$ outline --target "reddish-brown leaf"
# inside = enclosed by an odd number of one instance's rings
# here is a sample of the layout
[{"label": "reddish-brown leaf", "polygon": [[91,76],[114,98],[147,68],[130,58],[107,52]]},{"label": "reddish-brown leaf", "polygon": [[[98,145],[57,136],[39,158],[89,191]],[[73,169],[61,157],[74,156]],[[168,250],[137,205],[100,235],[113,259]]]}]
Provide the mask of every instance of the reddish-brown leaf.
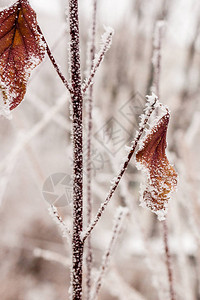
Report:
[{"label": "reddish-brown leaf", "polygon": [[142,203],[152,211],[157,214],[160,220],[164,219],[167,212],[168,204],[169,199],[171,194],[174,190],[177,184],[177,175],[173,167],[169,162],[165,153],[166,145],[166,138],[167,130],[169,119],[169,113],[167,112],[158,122],[151,130],[144,141],[142,148],[137,152],[136,156],[136,160],[138,164],[138,167],[144,171],[146,176],[146,184],[142,191]]},{"label": "reddish-brown leaf", "polygon": [[0,87],[2,92],[4,103],[6,103],[10,110],[14,109],[23,100],[26,90],[27,82],[30,76],[31,70],[35,68],[43,59],[45,54],[45,46],[43,45],[41,36],[37,29],[36,15],[34,11],[30,6],[28,0],[18,0],[15,4],[8,8],[7,8],[0,12]]}]

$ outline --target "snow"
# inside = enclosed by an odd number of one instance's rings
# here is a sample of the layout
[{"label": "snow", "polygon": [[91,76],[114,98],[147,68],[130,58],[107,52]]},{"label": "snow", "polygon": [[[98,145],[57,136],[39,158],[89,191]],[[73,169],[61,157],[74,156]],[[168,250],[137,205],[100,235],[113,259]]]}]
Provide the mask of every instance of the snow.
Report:
[{"label": "snow", "polygon": [[2,116],[9,120],[13,119],[12,118],[12,114],[9,108],[9,106],[8,102],[4,104],[0,104],[0,116]]}]

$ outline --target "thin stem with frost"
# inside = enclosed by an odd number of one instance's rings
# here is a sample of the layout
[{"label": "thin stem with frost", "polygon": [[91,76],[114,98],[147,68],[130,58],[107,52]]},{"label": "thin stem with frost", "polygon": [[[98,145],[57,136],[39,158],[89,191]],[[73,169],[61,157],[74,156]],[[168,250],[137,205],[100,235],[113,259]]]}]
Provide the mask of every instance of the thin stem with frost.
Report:
[{"label": "thin stem with frost", "polygon": [[57,208],[53,205],[50,205],[49,210],[50,215],[52,216],[54,220],[61,230],[62,233],[64,237],[67,237],[70,241],[71,239],[71,233],[69,229],[58,212]]},{"label": "thin stem with frost", "polygon": [[52,63],[60,78],[63,83],[69,92],[72,93],[72,88],[65,77],[62,73],[59,66],[58,65],[52,53],[44,36],[42,33],[41,29],[38,25],[38,30],[42,37],[42,39],[46,46],[46,50],[49,57]]},{"label": "thin stem with frost", "polygon": [[67,265],[67,268],[70,264],[70,263],[69,259],[62,255],[58,253],[51,251],[39,248],[35,248],[33,252],[34,256],[37,257],[41,258],[48,261],[56,262],[66,267]]},{"label": "thin stem with frost", "polygon": [[98,294],[102,285],[103,280],[108,267],[109,261],[112,253],[113,247],[119,235],[124,219],[128,212],[128,210],[127,208],[119,207],[117,210],[117,211],[113,228],[112,235],[110,242],[107,248],[103,257],[102,264],[100,268],[99,274],[96,281],[93,292],[91,296],[90,300],[94,300],[97,299]]},{"label": "thin stem with frost", "polygon": [[174,288],[173,277],[171,261],[171,257],[169,249],[168,236],[168,229],[167,222],[165,219],[163,222],[163,236],[165,251],[166,263],[168,275],[169,288],[170,294],[170,298],[171,300],[175,300],[176,299],[175,294]]},{"label": "thin stem with frost", "polygon": [[[153,49],[153,56],[152,60],[154,72],[153,75],[153,88],[152,86],[153,92],[155,92],[160,98],[160,81],[161,61],[161,47],[162,37],[163,31],[164,21],[158,21],[157,20],[154,34]],[[173,284],[172,268],[171,263],[171,259],[169,250],[168,239],[168,233],[167,220],[163,220],[163,235],[165,250],[166,265],[167,267],[169,286],[170,294],[170,298],[171,300],[175,300],[175,294]]]},{"label": "thin stem with frost", "polygon": [[146,110],[140,125],[140,129],[131,145],[130,150],[116,178],[109,191],[105,200],[101,205],[94,219],[89,226],[86,231],[82,233],[82,238],[84,242],[96,225],[100,219],[104,211],[111,199],[122,177],[125,172],[132,157],[141,138],[149,119],[152,113],[155,109],[158,99],[156,95],[154,95],[148,98],[151,98],[151,103],[149,107],[147,106]]},{"label": "thin stem with frost", "polygon": [[71,80],[72,89],[71,98],[73,110],[72,113],[73,118],[72,123],[73,153],[73,222],[72,245],[72,257],[71,280],[71,300],[82,300],[82,279],[83,271],[82,273],[83,261],[83,242],[80,235],[83,227],[83,149],[82,140],[83,136],[82,107],[83,100],[82,96],[81,83],[80,58],[79,29],[79,21],[78,0],[69,0],[69,17],[70,39]]},{"label": "thin stem with frost", "polygon": [[160,73],[161,65],[160,67],[161,61],[161,47],[162,37],[163,31],[164,21],[157,21],[155,27],[154,35],[153,40],[153,55],[152,59],[153,69],[153,83],[152,90],[160,99]]},{"label": "thin stem with frost", "polygon": [[93,67],[89,76],[85,81],[83,85],[82,90],[82,91],[84,95],[88,88],[92,83],[92,82],[97,70],[104,58],[105,54],[109,49],[111,45],[112,41],[112,37],[114,33],[113,29],[109,27],[108,27],[102,37],[102,46],[99,52],[96,56],[93,63]]},{"label": "thin stem with frost", "polygon": [[[92,170],[91,165],[92,167],[91,154],[91,149],[92,127],[92,121],[93,99],[93,85],[90,85],[88,90],[87,105],[87,112],[88,116],[87,121],[87,138],[86,145],[87,143],[86,166],[86,194],[87,200],[86,204],[87,216],[86,222],[88,227],[92,219],[92,209],[91,188]],[[95,47],[96,25],[96,18],[97,0],[93,0],[92,24],[92,26],[90,34],[89,57],[90,64],[89,69],[89,75],[92,71],[95,54]],[[87,240],[86,264],[86,299],[90,299],[91,285],[91,276],[93,256],[91,242],[91,235]]]}]

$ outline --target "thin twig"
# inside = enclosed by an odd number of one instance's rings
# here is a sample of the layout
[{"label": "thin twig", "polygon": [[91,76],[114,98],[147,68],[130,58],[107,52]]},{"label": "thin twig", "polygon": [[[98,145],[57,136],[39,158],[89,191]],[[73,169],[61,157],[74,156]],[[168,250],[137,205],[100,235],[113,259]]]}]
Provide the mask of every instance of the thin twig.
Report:
[{"label": "thin twig", "polygon": [[[92,206],[91,191],[92,171],[91,164],[92,166],[91,157],[91,149],[92,127],[92,122],[93,100],[93,85],[90,85],[88,92],[87,107],[88,118],[87,121],[87,144],[86,167],[86,186],[87,200],[86,204],[87,214],[87,225],[88,227],[92,219]],[[97,0],[93,0],[92,24],[92,26],[90,34],[89,55],[90,66],[89,66],[89,75],[92,71],[95,54],[95,47],[96,25],[96,18]],[[87,240],[86,264],[86,299],[89,300],[90,296],[91,288],[91,280],[92,282],[91,276],[93,257],[91,242],[91,236],[89,236]]]},{"label": "thin twig", "polygon": [[163,236],[165,251],[166,263],[168,275],[169,287],[170,294],[170,298],[171,300],[175,300],[176,299],[175,295],[173,279],[172,268],[171,261],[171,257],[169,249],[168,236],[168,229],[167,222],[165,219],[163,222]]},{"label": "thin twig", "polygon": [[151,98],[151,102],[150,106],[147,106],[146,110],[140,125],[140,129],[131,145],[130,150],[124,162],[123,163],[122,167],[119,172],[117,177],[116,177],[114,182],[112,186],[111,186],[107,196],[105,200],[101,205],[101,206],[94,219],[85,232],[82,233],[82,238],[84,242],[86,238],[87,238],[98,222],[102,215],[106,207],[110,201],[123,175],[126,170],[131,159],[135,151],[138,144],[147,124],[150,117],[156,106],[158,99],[156,95],[152,95],[152,96],[148,98]]},{"label": "thin twig", "polygon": [[[51,51],[57,50],[56,49],[59,45],[61,41],[62,41],[64,36],[67,32],[66,24],[64,24],[64,25],[60,30],[60,32],[58,36],[56,36],[56,38],[52,45],[51,46]],[[30,86],[30,82],[34,81],[33,80],[43,68],[42,66],[47,60],[47,56],[45,56],[43,60],[43,64],[40,64],[31,76],[29,80],[29,84]]]},{"label": "thin twig", "polygon": [[113,250],[113,246],[114,246],[117,239],[121,230],[121,229],[124,219],[128,212],[128,209],[123,207],[119,207],[117,210],[117,211],[113,228],[112,235],[110,242],[106,251],[103,257],[102,262],[100,269],[99,274],[96,281],[90,300],[95,300],[97,297],[99,292],[102,285],[103,280],[108,267],[109,261]]},{"label": "thin twig", "polygon": [[70,266],[70,260],[64,256],[58,253],[44,249],[39,248],[35,248],[33,252],[34,256],[52,262],[56,262],[66,267]]},{"label": "thin twig", "polygon": [[62,73],[59,66],[58,65],[52,53],[44,36],[39,25],[37,27],[38,31],[41,35],[42,39],[46,46],[46,50],[49,57],[54,67],[63,83],[69,92],[72,93],[72,88],[65,77]]},{"label": "thin twig", "polygon": [[58,212],[57,208],[53,205],[50,205],[49,210],[49,212],[52,217],[61,230],[62,233],[64,237],[67,237],[67,239],[71,240],[71,233],[65,222],[64,222],[62,218]]},{"label": "thin twig", "polygon": [[111,45],[112,41],[112,37],[114,33],[114,31],[111,27],[107,27],[109,28],[106,28],[106,31],[102,37],[102,46],[99,52],[94,60],[93,67],[89,76],[85,81],[82,88],[82,92],[84,95],[90,85],[92,84],[94,76],[95,76],[97,70],[104,58],[105,54],[109,49]]},{"label": "thin twig", "polygon": [[160,21],[162,20],[156,22],[153,40],[153,55],[152,59],[153,69],[153,81],[152,92],[154,92],[160,99],[160,80],[161,62],[161,46],[163,30],[164,25],[164,21]]}]

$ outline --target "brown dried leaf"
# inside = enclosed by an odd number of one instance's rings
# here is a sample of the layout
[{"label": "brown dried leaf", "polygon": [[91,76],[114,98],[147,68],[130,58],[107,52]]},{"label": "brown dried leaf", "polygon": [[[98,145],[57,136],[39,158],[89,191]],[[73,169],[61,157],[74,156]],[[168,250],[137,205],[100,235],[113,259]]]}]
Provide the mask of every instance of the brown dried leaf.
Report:
[{"label": "brown dried leaf", "polygon": [[136,157],[137,164],[138,168],[143,170],[147,178],[145,187],[142,190],[142,197],[143,199],[142,204],[147,207],[151,209],[151,211],[157,214],[159,219],[162,220],[164,219],[167,212],[168,204],[169,199],[171,194],[176,187],[177,183],[177,174],[172,166],[169,162],[165,153],[165,150],[167,145],[166,141],[166,137],[169,120],[169,113],[167,112],[158,122],[151,130],[145,139],[142,148],[137,152]]},{"label": "brown dried leaf", "polygon": [[36,14],[29,4],[28,0],[19,0],[13,5],[0,12],[0,86],[4,101],[8,106],[10,110],[11,110],[18,106],[23,99],[26,91],[26,86],[32,70],[43,60],[45,53],[45,48],[40,34],[37,29]]}]

